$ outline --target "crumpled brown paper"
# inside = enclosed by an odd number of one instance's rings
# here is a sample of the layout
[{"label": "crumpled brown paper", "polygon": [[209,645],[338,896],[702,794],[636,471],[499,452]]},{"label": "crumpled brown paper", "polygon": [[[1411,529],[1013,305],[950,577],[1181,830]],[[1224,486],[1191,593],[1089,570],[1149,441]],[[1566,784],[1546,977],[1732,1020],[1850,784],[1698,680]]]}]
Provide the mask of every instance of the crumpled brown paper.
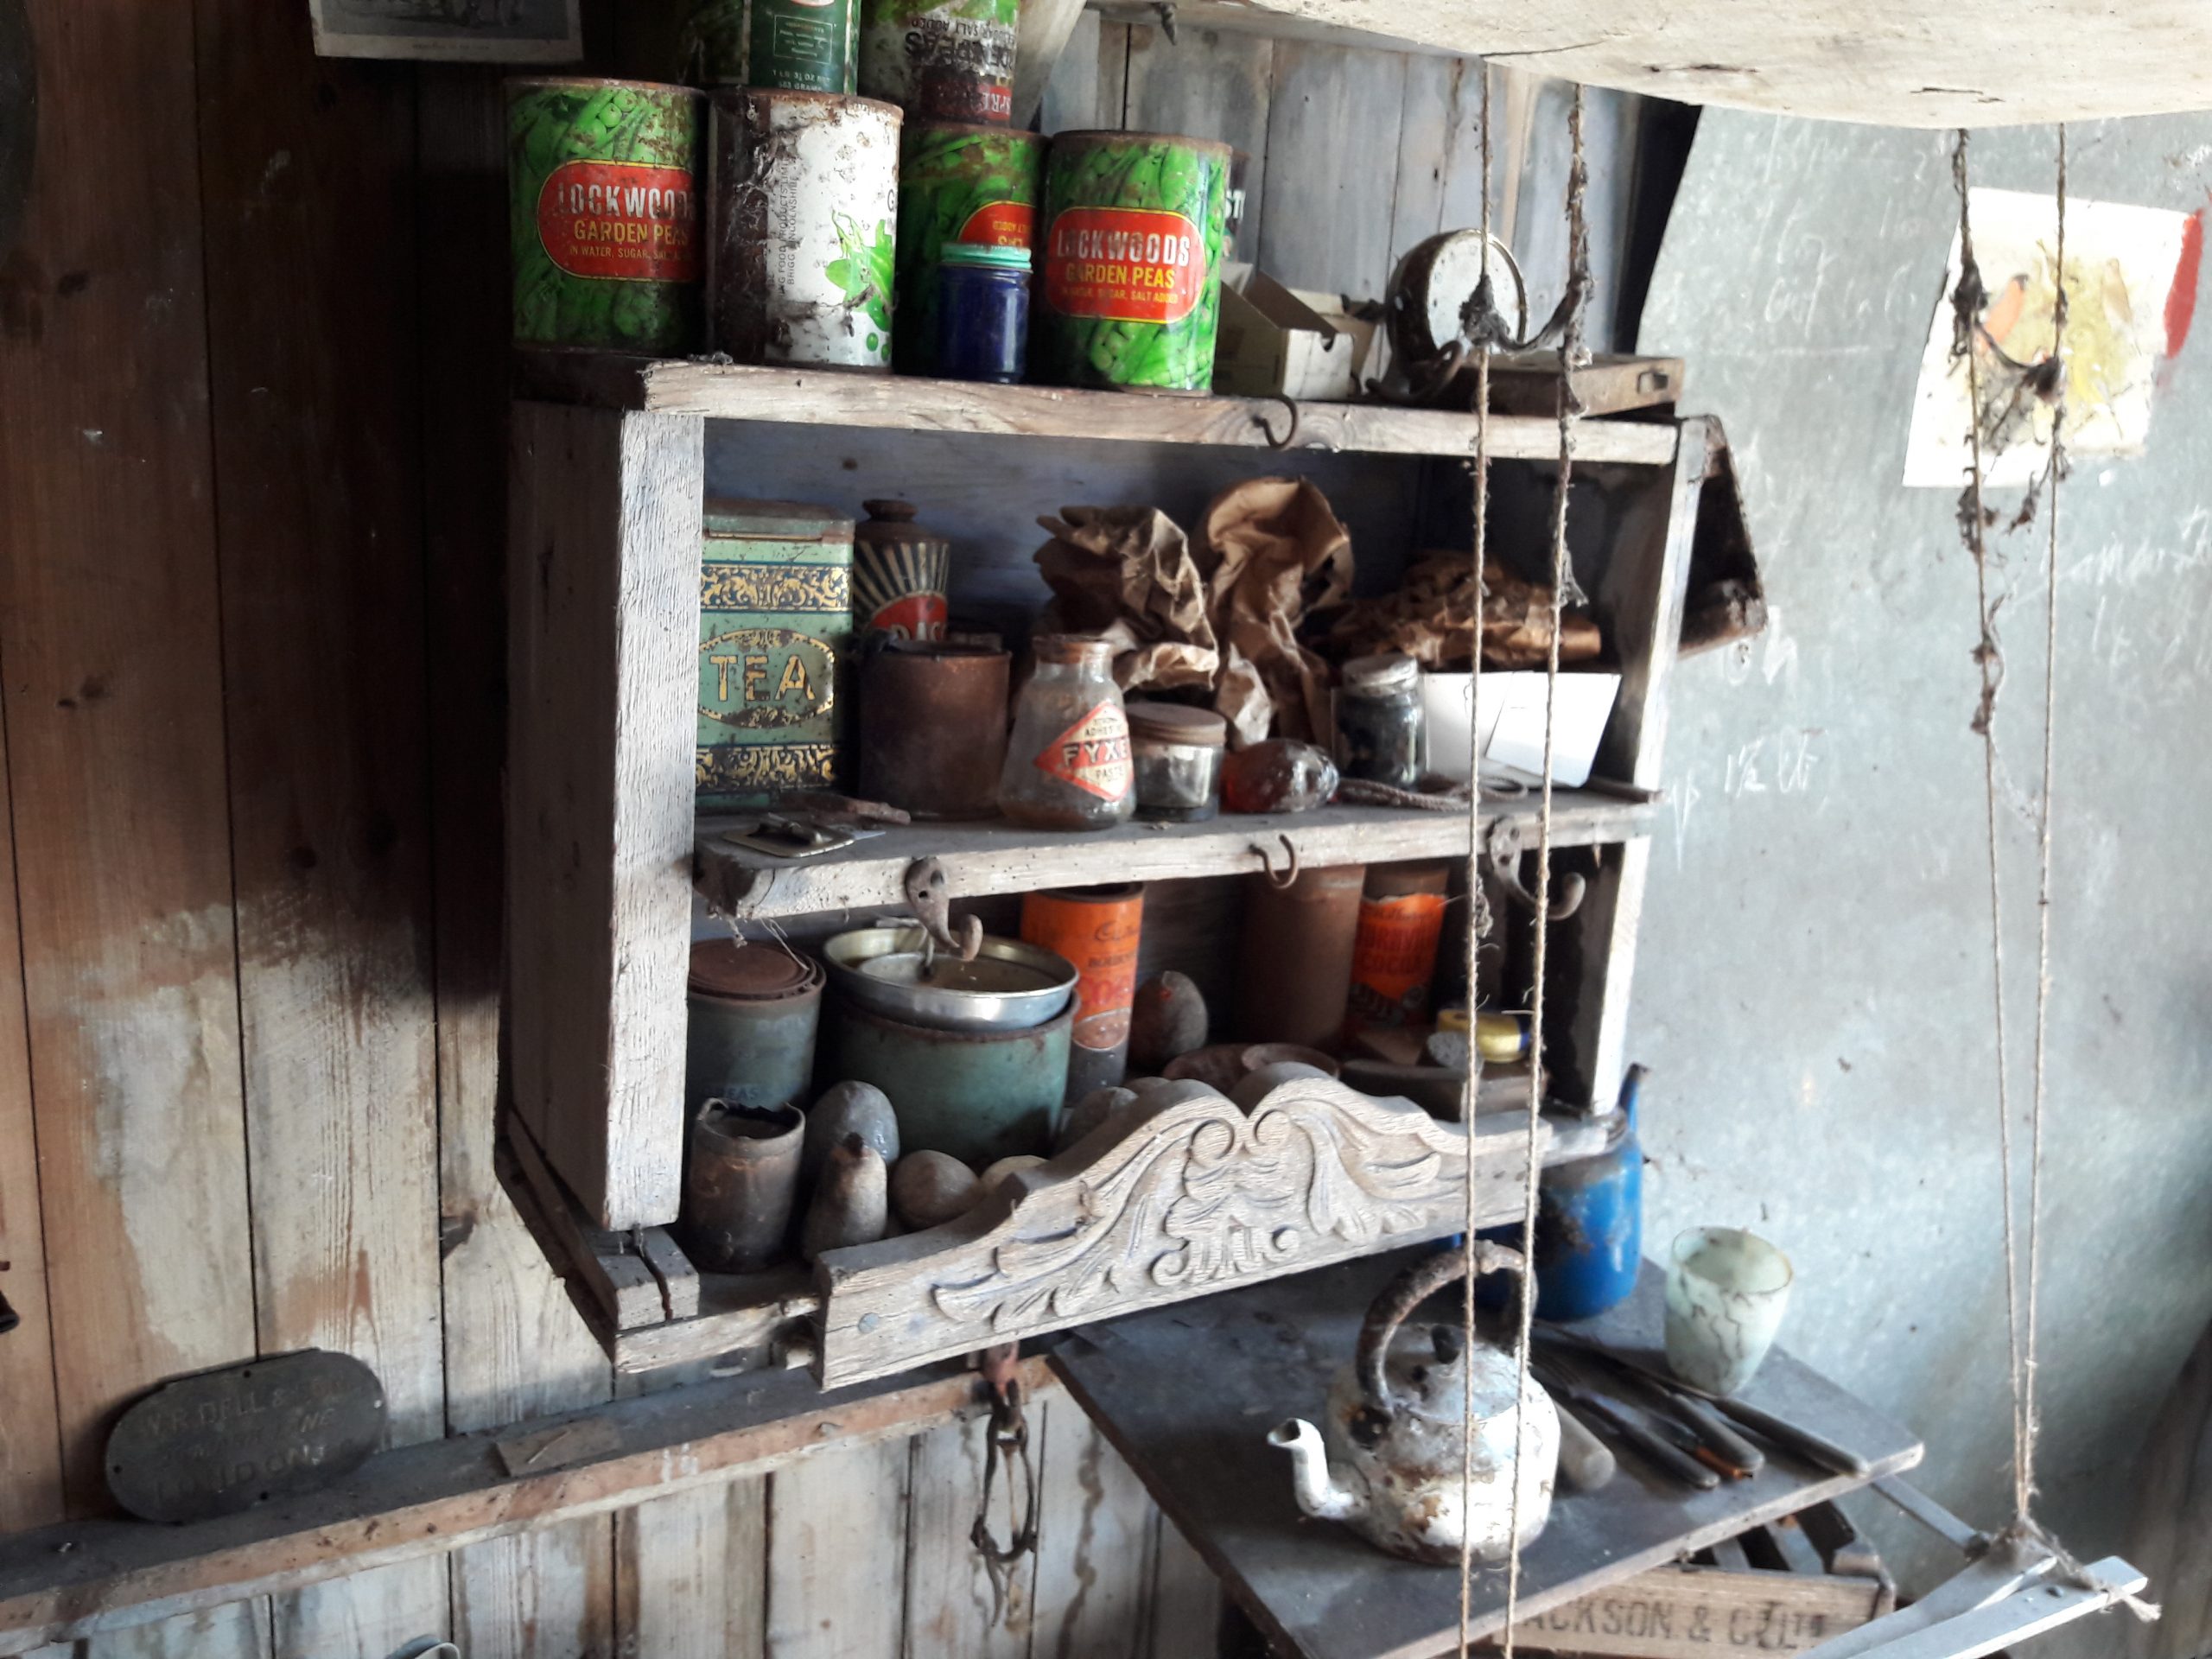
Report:
[{"label": "crumpled brown paper", "polygon": [[[1409,570],[1397,592],[1382,599],[1356,601],[1333,623],[1326,641],[1332,653],[1344,659],[1381,652],[1407,655],[1429,669],[1465,671],[1471,664],[1477,589],[1467,554],[1446,551],[1428,553]],[[1547,662],[1552,594],[1548,586],[1524,580],[1495,561],[1485,563],[1481,633],[1483,666],[1501,671],[1541,667]],[[1560,660],[1563,665],[1591,660],[1602,654],[1603,640],[1596,623],[1584,611],[1568,610],[1561,615]]]},{"label": "crumpled brown paper", "polygon": [[1327,666],[1294,637],[1308,611],[1339,602],[1350,586],[1351,538],[1319,491],[1303,480],[1267,477],[1245,481],[1219,494],[1205,512],[1195,555],[1181,529],[1151,507],[1068,507],[1038,522],[1054,537],[1033,556],[1054,596],[1039,621],[1039,631],[1095,634],[1114,643],[1116,682],[1125,690],[1209,690],[1239,747],[1275,734],[1310,740],[1328,731]]}]

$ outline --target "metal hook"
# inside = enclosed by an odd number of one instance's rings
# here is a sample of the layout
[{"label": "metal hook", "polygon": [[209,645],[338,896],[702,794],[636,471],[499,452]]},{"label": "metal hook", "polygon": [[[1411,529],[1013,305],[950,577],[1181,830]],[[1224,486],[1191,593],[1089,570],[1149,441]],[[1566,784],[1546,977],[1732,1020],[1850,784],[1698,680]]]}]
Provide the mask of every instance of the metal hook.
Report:
[{"label": "metal hook", "polygon": [[1280,450],[1288,448],[1294,441],[1300,429],[1300,410],[1296,401],[1286,394],[1279,392],[1270,394],[1274,400],[1283,404],[1290,416],[1289,426],[1281,436],[1278,437],[1264,416],[1255,411],[1249,417],[1262,429],[1270,449]]},{"label": "metal hook", "polygon": [[[1523,883],[1517,869],[1522,849],[1516,826],[1511,820],[1501,818],[1491,824],[1485,851],[1494,879],[1520,906],[1533,912],[1538,908],[1535,896]],[[1580,873],[1568,872],[1560,879],[1546,914],[1548,921],[1560,922],[1575,914],[1586,894],[1587,882]]]},{"label": "metal hook", "polygon": [[1278,839],[1284,848],[1287,857],[1286,869],[1279,875],[1274,869],[1269,850],[1263,843],[1253,842],[1249,849],[1261,859],[1265,875],[1272,887],[1279,891],[1286,891],[1296,883],[1300,872],[1300,864],[1296,849],[1287,835],[1279,835]]},{"label": "metal hook", "polygon": [[963,918],[963,936],[957,940],[950,932],[946,875],[939,861],[932,856],[915,861],[906,870],[903,882],[906,897],[932,946],[954,953],[961,962],[971,962],[976,957],[984,937],[982,921],[973,914]]}]

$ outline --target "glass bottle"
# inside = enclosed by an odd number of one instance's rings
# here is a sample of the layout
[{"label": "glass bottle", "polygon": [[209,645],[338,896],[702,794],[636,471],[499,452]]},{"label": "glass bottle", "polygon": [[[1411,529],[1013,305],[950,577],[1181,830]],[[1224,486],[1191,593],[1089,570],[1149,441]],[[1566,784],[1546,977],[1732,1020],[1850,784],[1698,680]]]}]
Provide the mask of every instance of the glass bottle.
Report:
[{"label": "glass bottle", "polygon": [[1034,641],[1035,671],[1020,694],[1000,788],[1000,810],[1011,822],[1031,828],[1073,830],[1105,829],[1129,819],[1135,806],[1130,739],[1123,699],[1111,675],[1112,645],[1103,639],[1057,634]]},{"label": "glass bottle", "polygon": [[1410,790],[1420,778],[1423,709],[1419,666],[1411,658],[1382,653],[1357,658],[1344,664],[1336,702],[1338,762],[1344,776]]}]

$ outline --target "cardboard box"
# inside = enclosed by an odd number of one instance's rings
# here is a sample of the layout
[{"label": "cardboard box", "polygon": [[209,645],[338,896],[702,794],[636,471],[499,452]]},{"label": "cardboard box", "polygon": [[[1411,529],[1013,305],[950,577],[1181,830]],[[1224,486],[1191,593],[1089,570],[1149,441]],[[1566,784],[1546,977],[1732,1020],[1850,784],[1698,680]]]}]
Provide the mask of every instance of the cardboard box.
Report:
[{"label": "cardboard box", "polygon": [[[1492,671],[1482,676],[1482,760],[1532,782],[1541,779],[1547,678],[1541,671]],[[1586,782],[1618,692],[1618,674],[1577,670],[1559,676],[1553,741],[1554,783],[1561,787],[1579,787]],[[1433,672],[1422,675],[1425,720],[1423,769],[1461,781],[1467,778],[1468,731],[1473,676]]]},{"label": "cardboard box", "polygon": [[1356,397],[1376,327],[1346,315],[1342,296],[1291,289],[1252,265],[1232,263],[1224,267],[1212,386],[1217,392],[1255,397],[1279,394],[1309,401],[1348,401]]}]

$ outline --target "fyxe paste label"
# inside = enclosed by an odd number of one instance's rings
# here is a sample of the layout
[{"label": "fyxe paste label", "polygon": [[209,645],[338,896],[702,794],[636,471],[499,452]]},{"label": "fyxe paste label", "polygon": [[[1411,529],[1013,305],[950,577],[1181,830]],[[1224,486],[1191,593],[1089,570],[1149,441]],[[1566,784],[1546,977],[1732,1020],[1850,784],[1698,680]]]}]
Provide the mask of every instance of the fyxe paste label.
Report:
[{"label": "fyxe paste label", "polygon": [[1002,200],[982,204],[969,215],[952,240],[959,243],[1027,249],[1033,246],[1034,207],[1027,203]]},{"label": "fyxe paste label", "polygon": [[1039,769],[1102,799],[1117,803],[1128,793],[1134,777],[1128,730],[1123,709],[1102,701],[1075,724],[1044,747],[1034,760]]},{"label": "fyxe paste label", "polygon": [[1195,309],[1203,291],[1208,259],[1199,227],[1180,214],[1154,210],[1076,206],[1062,212],[1052,223],[1046,256],[1046,289],[1048,303],[1061,315],[1164,324],[1179,321]]},{"label": "fyxe paste label", "polygon": [[570,161],[556,168],[540,191],[536,213],[540,238],[548,256],[559,269],[576,276],[688,283],[698,276],[695,200],[690,173],[683,168],[636,163]]}]

